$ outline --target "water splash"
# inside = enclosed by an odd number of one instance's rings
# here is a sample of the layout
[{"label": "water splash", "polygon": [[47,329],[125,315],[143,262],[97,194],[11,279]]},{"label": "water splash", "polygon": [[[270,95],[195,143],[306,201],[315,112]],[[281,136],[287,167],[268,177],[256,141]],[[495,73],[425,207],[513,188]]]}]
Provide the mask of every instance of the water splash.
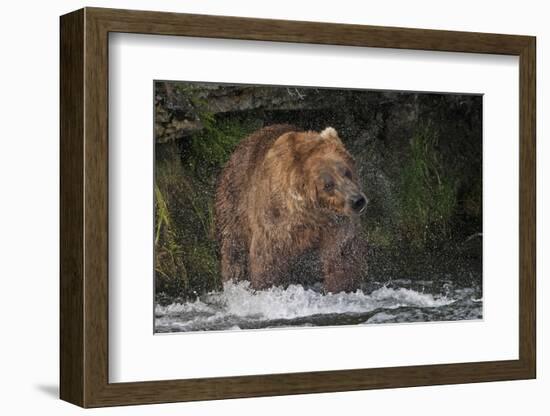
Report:
[{"label": "water splash", "polygon": [[[212,292],[195,301],[184,303],[175,303],[165,306],[157,305],[155,309],[155,328],[157,332],[171,332],[259,328],[295,326],[332,325],[388,322],[403,322],[400,317],[409,316],[409,321],[422,320],[423,315],[427,320],[442,320],[440,319],[429,319],[432,314],[434,318],[445,313],[434,314],[435,310],[441,310],[458,302],[463,307],[464,301],[473,294],[463,289],[452,294],[425,293],[410,288],[382,286],[368,294],[360,290],[352,293],[324,294],[318,291],[298,285],[291,285],[286,288],[276,287],[261,291],[251,290],[249,282],[225,283],[223,292]],[[469,319],[480,317],[481,305],[477,304],[479,311],[469,315]],[[459,315],[446,313],[456,319],[460,319]],[[470,302],[465,310],[470,311],[470,307],[474,302]]]}]

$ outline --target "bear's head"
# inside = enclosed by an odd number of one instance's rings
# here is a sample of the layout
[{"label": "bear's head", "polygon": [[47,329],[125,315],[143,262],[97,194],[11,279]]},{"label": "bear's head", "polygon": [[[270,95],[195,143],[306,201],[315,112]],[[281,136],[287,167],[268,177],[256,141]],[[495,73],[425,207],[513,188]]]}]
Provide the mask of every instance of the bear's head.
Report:
[{"label": "bear's head", "polygon": [[303,169],[305,184],[305,189],[310,201],[316,206],[333,214],[348,216],[358,216],[366,211],[367,199],[361,188],[360,182],[356,172],[353,159],[344,146],[334,128],[328,126],[326,129],[309,137],[309,146],[307,157],[303,159]]}]

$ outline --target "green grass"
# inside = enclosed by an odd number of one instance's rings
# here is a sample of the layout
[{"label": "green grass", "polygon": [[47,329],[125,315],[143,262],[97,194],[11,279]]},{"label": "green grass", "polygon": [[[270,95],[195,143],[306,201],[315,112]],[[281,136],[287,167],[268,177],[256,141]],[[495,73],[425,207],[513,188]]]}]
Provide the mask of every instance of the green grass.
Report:
[{"label": "green grass", "polygon": [[230,119],[220,120],[216,121],[210,113],[204,113],[202,119],[204,126],[203,130],[191,136],[186,146],[185,158],[191,168],[196,169],[208,169],[217,168],[221,166],[227,161],[237,144],[245,137],[253,131],[261,126],[257,123]]},{"label": "green grass", "polygon": [[221,286],[214,217],[214,200],[216,180],[223,166],[240,140],[259,127],[258,123],[234,118],[226,119],[222,118],[218,119],[204,109],[200,101],[195,100],[196,108],[204,128],[177,143],[157,144],[155,167],[155,252],[156,292],[187,298],[191,298]]},{"label": "green grass", "polygon": [[378,224],[373,224],[372,227],[368,227],[367,231],[369,244],[370,244],[378,248],[390,248],[395,238],[394,237],[388,228],[386,228]]},{"label": "green grass", "polygon": [[409,152],[402,170],[399,197],[399,223],[402,234],[413,246],[424,247],[427,243],[437,240],[443,239],[448,235],[450,222],[457,206],[456,187],[449,173],[444,168],[438,148],[438,137],[428,125],[418,130],[410,142]]},{"label": "green grass", "polygon": [[158,293],[163,292],[187,298],[195,296],[200,279],[200,287],[204,292],[219,287],[219,274],[217,262],[213,214],[211,207],[213,197],[213,189],[208,189],[185,171],[176,147],[172,145],[172,149],[165,150],[161,159],[156,161],[155,194],[155,255],[156,289]]},{"label": "green grass", "polygon": [[187,269],[183,260],[183,250],[178,241],[178,234],[176,229],[173,225],[167,202],[160,188],[155,183],[155,271],[158,291],[185,292],[188,287],[188,276]]}]

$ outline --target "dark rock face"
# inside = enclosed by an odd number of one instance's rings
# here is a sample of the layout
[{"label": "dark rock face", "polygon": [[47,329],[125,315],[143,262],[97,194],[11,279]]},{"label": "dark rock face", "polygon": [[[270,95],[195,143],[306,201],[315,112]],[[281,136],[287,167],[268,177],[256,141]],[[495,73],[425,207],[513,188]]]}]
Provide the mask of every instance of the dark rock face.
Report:
[{"label": "dark rock face", "polygon": [[323,100],[323,94],[316,94],[312,89],[306,92],[302,89],[293,87],[276,88],[268,87],[242,86],[235,86],[220,84],[194,84],[196,88],[182,89],[170,82],[156,83],[155,96],[155,106],[156,112],[155,127],[157,143],[163,143],[184,137],[202,129],[204,126],[201,120],[200,111],[218,115],[232,113],[259,111],[294,111],[299,110],[329,108]]}]

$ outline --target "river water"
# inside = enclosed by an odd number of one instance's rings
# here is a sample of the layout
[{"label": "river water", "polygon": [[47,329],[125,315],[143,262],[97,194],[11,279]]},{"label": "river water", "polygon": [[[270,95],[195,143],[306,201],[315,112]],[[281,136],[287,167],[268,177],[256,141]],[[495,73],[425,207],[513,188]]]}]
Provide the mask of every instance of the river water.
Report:
[{"label": "river water", "polygon": [[210,293],[190,302],[157,304],[155,308],[155,333],[222,330],[260,329],[264,328],[378,324],[391,323],[471,320],[482,319],[482,294],[481,287],[476,285],[461,286],[447,279],[427,280],[416,280],[400,279],[386,282],[373,282],[367,287],[352,293],[324,294],[319,286],[305,288],[300,285],[291,285],[285,288],[277,287],[261,291],[255,291],[250,288],[248,282],[226,283],[223,291]]}]

